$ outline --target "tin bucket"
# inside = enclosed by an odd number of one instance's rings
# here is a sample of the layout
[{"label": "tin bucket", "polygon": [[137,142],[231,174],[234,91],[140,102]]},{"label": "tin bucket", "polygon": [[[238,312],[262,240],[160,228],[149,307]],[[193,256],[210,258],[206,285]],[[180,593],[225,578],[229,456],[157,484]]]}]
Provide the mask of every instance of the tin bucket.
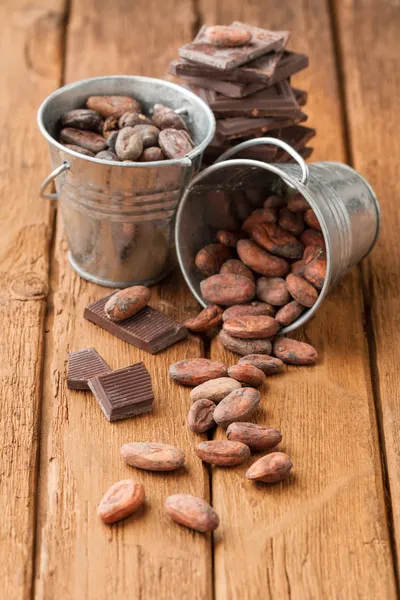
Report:
[{"label": "tin bucket", "polygon": [[[58,198],[62,214],[69,247],[69,261],[80,276],[92,282],[111,287],[124,287],[136,284],[153,284],[168,275],[176,263],[173,231],[177,207],[184,188],[199,168],[203,152],[214,135],[215,123],[213,113],[205,103],[190,91],[167,81],[137,76],[110,76],[81,80],[58,89],[43,102],[38,112],[39,127],[49,146],[53,171],[41,185],[41,196],[49,198]],[[90,95],[130,95],[136,98],[147,113],[155,103],[162,103],[176,110],[187,122],[195,142],[195,149],[182,159],[138,163],[126,163],[100,160],[71,151],[57,141],[59,117],[68,111],[83,106]],[[58,194],[45,194],[46,187],[54,180]]]},{"label": "tin bucket", "polygon": [[[369,183],[351,167],[337,162],[320,162],[307,165],[299,154],[284,142],[273,138],[260,138],[239,145],[227,151],[211,166],[200,173],[191,181],[182,198],[177,215],[175,234],[178,259],[187,284],[198,301],[204,307],[208,304],[201,295],[200,284],[203,277],[196,268],[194,262],[196,254],[205,245],[216,241],[215,234],[220,229],[236,231],[240,227],[241,221],[255,209],[261,206],[267,195],[272,194],[288,195],[296,190],[306,199],[318,218],[326,244],[327,270],[325,283],[314,306],[306,311],[292,324],[282,329],[281,333],[288,333],[306,323],[316,312],[331,288],[344,276],[347,271],[366,256],[375,244],[379,232],[380,216],[378,201]],[[268,164],[254,160],[243,159],[227,160],[234,154],[244,148],[264,143],[276,145],[285,150],[296,160],[298,164]]]}]

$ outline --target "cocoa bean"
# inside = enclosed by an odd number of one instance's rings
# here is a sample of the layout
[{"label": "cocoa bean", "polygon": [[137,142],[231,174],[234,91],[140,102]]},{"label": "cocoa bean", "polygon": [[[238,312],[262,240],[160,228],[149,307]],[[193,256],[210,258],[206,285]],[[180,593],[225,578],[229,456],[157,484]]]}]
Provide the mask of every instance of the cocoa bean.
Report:
[{"label": "cocoa bean", "polygon": [[65,147],[71,150],[79,153],[83,155],[94,157],[95,155],[94,153],[89,150],[73,144],[65,144]]},{"label": "cocoa bean", "polygon": [[214,413],[214,419],[217,424],[225,428],[230,424],[236,421],[246,421],[256,410],[260,402],[260,393],[256,390],[249,387],[239,389],[235,390],[223,399],[217,406]]},{"label": "cocoa bean", "polygon": [[309,227],[322,232],[322,228],[313,210],[311,209],[310,209],[306,211],[304,215],[304,219],[306,223]]},{"label": "cocoa bean", "polygon": [[321,246],[308,246],[305,250],[303,259],[305,264],[304,271],[304,276],[313,286],[319,290],[321,290],[325,282],[327,265],[326,252]]},{"label": "cocoa bean", "polygon": [[252,300],[255,295],[255,284],[249,278],[230,274],[221,275],[217,274],[210,277],[202,281],[200,285],[202,295],[207,302],[213,303],[225,306],[244,303]]},{"label": "cocoa bean", "polygon": [[158,139],[160,131],[156,126],[152,125],[140,124],[142,125],[135,125],[133,128],[134,132],[139,134],[141,136],[143,145],[143,149],[156,146],[158,142]]},{"label": "cocoa bean", "polygon": [[280,359],[270,356],[266,354],[249,354],[244,356],[239,360],[238,365],[252,365],[263,371],[265,375],[273,375],[282,372],[284,369],[284,363]]},{"label": "cocoa bean", "polygon": [[61,117],[60,122],[62,128],[68,127],[83,130],[89,130],[96,133],[101,133],[103,125],[103,120],[99,114],[95,111],[87,109],[75,109],[66,113]]},{"label": "cocoa bean", "polygon": [[304,247],[296,238],[280,227],[276,225],[263,223],[254,228],[251,234],[254,241],[265,250],[277,256],[288,259],[295,260],[302,258]]},{"label": "cocoa bean", "polygon": [[189,135],[186,131],[179,131],[175,129],[170,128],[161,130],[159,136],[159,144],[165,155],[170,159],[181,158],[183,157],[192,151],[194,147],[194,143]]},{"label": "cocoa bean", "polygon": [[131,127],[126,127],[119,131],[115,146],[116,153],[121,160],[134,161],[143,153],[143,144],[142,137]]},{"label": "cocoa bean", "polygon": [[282,438],[282,434],[277,430],[273,428],[251,423],[241,422],[236,422],[229,425],[226,432],[227,438],[233,441],[239,441],[245,444],[253,451],[257,452],[273,448],[281,442]]},{"label": "cocoa bean", "polygon": [[127,464],[141,469],[153,471],[169,471],[177,469],[184,465],[185,455],[183,451],[171,445],[162,443],[143,442],[131,442],[123,445],[120,450],[121,455]]},{"label": "cocoa bean", "polygon": [[307,365],[314,364],[318,357],[317,352],[312,346],[306,343],[291,339],[279,336],[273,341],[273,352],[275,356],[283,361],[284,363],[296,365]]},{"label": "cocoa bean", "polygon": [[247,199],[243,190],[235,190],[230,193],[232,213],[242,222],[250,215],[251,211],[251,207]]},{"label": "cocoa bean", "polygon": [[223,363],[204,358],[195,358],[182,360],[171,365],[169,369],[169,376],[175,381],[183,385],[195,387],[209,380],[227,376],[227,366]]},{"label": "cocoa bean", "polygon": [[221,230],[216,233],[216,238],[218,242],[227,246],[235,248],[238,240],[239,239],[239,235],[228,231]]},{"label": "cocoa bean", "polygon": [[295,275],[297,275],[303,277],[304,275],[304,270],[305,264],[303,260],[299,260],[291,264],[290,268],[290,272]]},{"label": "cocoa bean", "polygon": [[307,281],[301,277],[297,276],[298,275],[289,274],[286,279],[287,288],[291,296],[298,302],[302,305],[306,307],[312,307],[318,299],[318,293],[316,289]]},{"label": "cocoa bean", "polygon": [[164,505],[167,514],[176,522],[191,529],[201,532],[207,532],[215,530],[219,525],[219,517],[212,507],[202,499],[188,494],[175,494],[168,497]]},{"label": "cocoa bean", "polygon": [[283,480],[288,477],[293,466],[291,460],[287,454],[280,452],[275,452],[266,455],[257,460],[246,472],[246,479],[270,483],[275,483]]},{"label": "cocoa bean", "polygon": [[294,193],[289,197],[287,202],[287,206],[290,211],[294,213],[303,212],[307,211],[310,207],[308,201],[299,193]]},{"label": "cocoa bean", "polygon": [[301,243],[306,247],[312,245],[318,245],[325,248],[325,243],[324,238],[322,233],[314,229],[307,229],[301,234],[300,239]]},{"label": "cocoa bean", "polygon": [[97,154],[96,153],[96,158],[103,160],[114,161],[120,162],[118,157],[115,153],[110,150],[102,150],[102,151]]},{"label": "cocoa bean", "polygon": [[244,222],[242,226],[242,230],[251,235],[252,230],[259,224],[264,223],[272,224],[276,223],[277,219],[276,213],[274,209],[265,208],[263,209],[258,209],[252,212],[252,213]]},{"label": "cocoa bean", "polygon": [[60,135],[60,140],[62,143],[75,145],[90,151],[96,154],[102,150],[106,149],[107,145],[104,138],[100,135],[91,131],[83,130],[68,127],[61,130]]},{"label": "cocoa bean", "polygon": [[122,321],[136,314],[146,306],[148,305],[151,297],[151,291],[146,286],[135,286],[118,291],[111,296],[105,305],[104,310],[107,317],[111,320],[117,322]]},{"label": "cocoa bean", "polygon": [[106,139],[110,136],[113,131],[118,131],[119,129],[118,119],[116,117],[110,116],[112,117],[109,117],[104,121],[102,131],[103,135]]},{"label": "cocoa bean", "polygon": [[291,212],[288,208],[285,207],[280,210],[279,216],[279,226],[290,233],[294,236],[297,237],[301,235],[305,228],[303,215],[301,212],[295,213]]},{"label": "cocoa bean", "polygon": [[286,201],[284,197],[277,195],[272,195],[268,197],[267,197],[265,201],[264,202],[264,208],[272,208],[274,209],[283,207],[286,203]]},{"label": "cocoa bean", "polygon": [[279,323],[272,317],[261,315],[244,315],[244,316],[232,318],[223,322],[223,330],[227,332],[231,336],[243,339],[260,339],[272,337],[277,333],[280,328]]},{"label": "cocoa bean", "polygon": [[130,479],[119,481],[111,486],[103,497],[98,507],[98,514],[104,523],[111,524],[125,518],[137,510],[145,502],[145,490],[143,485]]},{"label": "cocoa bean", "polygon": [[225,245],[218,243],[209,244],[202,248],[197,254],[195,258],[195,265],[199,271],[208,277],[209,276],[217,274],[221,268],[224,262],[228,260],[231,256],[231,250]]},{"label": "cocoa bean", "polygon": [[251,42],[252,38],[252,33],[245,28],[226,26],[211,26],[206,29],[205,34],[210,43],[215,46],[221,48],[236,47],[245,45]]},{"label": "cocoa bean", "polygon": [[119,118],[126,112],[140,112],[141,110],[140,104],[133,98],[128,96],[108,95],[110,96],[92,96],[87,99],[87,107],[100,113],[103,117],[107,117],[111,116]]},{"label": "cocoa bean", "polygon": [[254,242],[250,240],[239,240],[237,247],[238,254],[243,263],[259,274],[267,276],[283,276],[287,274],[289,270],[289,266],[286,260],[272,255],[261,248]]},{"label": "cocoa bean", "polygon": [[207,381],[191,390],[190,395],[190,399],[195,402],[201,399],[207,399],[215,403],[219,402],[234,390],[242,388],[241,387],[240,383],[228,377],[222,377]]},{"label": "cocoa bean", "polygon": [[276,314],[275,318],[279,323],[282,327],[286,327],[295,321],[302,313],[305,310],[303,306],[294,300],[295,301],[290,302],[281,308]]},{"label": "cocoa bean", "polygon": [[257,280],[256,287],[256,294],[259,299],[273,306],[281,306],[285,304],[291,299],[287,288],[285,279],[276,277],[261,277]]},{"label": "cocoa bean", "polygon": [[274,307],[266,303],[254,301],[248,304],[236,305],[230,307],[224,311],[222,317],[223,321],[233,318],[248,315],[264,315],[273,317],[276,311]]},{"label": "cocoa bean", "polygon": [[247,266],[243,264],[243,262],[237,259],[230,259],[222,265],[220,270],[220,274],[232,274],[239,275],[243,277],[247,277],[250,281],[254,282],[255,280],[254,276],[251,270]]},{"label": "cocoa bean", "polygon": [[115,149],[116,143],[118,137],[119,131],[114,131],[110,133],[106,139],[106,143],[108,147],[111,151],[115,153]]},{"label": "cocoa bean", "polygon": [[143,114],[135,112],[126,112],[119,118],[118,125],[120,129],[127,127],[133,127],[137,125],[150,125],[154,126],[155,124],[151,119]]},{"label": "cocoa bean", "polygon": [[179,115],[175,113],[173,109],[160,104],[155,104],[153,110],[153,120],[156,125],[162,130],[169,129],[169,128],[177,130],[187,130],[187,126],[183,118]]},{"label": "cocoa bean", "polygon": [[187,320],[184,322],[184,326],[188,329],[195,332],[199,332],[206,331],[212,328],[217,326],[221,323],[222,319],[223,310],[218,306],[214,304],[211,304],[201,311],[197,316]]},{"label": "cocoa bean", "polygon": [[188,425],[191,431],[198,433],[203,433],[211,428],[215,423],[213,417],[214,411],[216,407],[215,403],[210,400],[204,398],[198,400],[193,403],[189,411],[188,418]]},{"label": "cocoa bean", "polygon": [[165,159],[165,156],[161,148],[157,147],[150,147],[143,150],[142,154],[138,157],[137,161],[140,162],[147,162],[160,161]]},{"label": "cocoa bean", "polygon": [[249,459],[250,455],[250,448],[241,442],[219,440],[202,442],[196,446],[196,453],[204,462],[215,465],[227,467],[240,465]]},{"label": "cocoa bean", "polygon": [[256,340],[252,339],[251,340],[247,339],[246,340],[233,337],[223,330],[221,330],[218,337],[221,344],[226,348],[234,352],[243,356],[250,354],[271,354],[272,345],[269,339],[260,339]]},{"label": "cocoa bean", "polygon": [[265,378],[265,374],[261,370],[256,367],[252,365],[242,365],[238,364],[228,368],[228,376],[248,386],[254,387],[258,387],[264,382]]}]

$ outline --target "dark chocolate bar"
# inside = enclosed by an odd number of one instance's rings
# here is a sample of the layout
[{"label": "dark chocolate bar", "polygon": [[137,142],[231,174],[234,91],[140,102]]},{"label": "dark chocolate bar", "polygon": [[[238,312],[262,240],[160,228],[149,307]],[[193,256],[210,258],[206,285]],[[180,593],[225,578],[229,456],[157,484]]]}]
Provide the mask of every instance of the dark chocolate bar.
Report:
[{"label": "dark chocolate bar", "polygon": [[296,150],[298,150],[305,147],[308,142],[316,135],[316,130],[314,129],[298,125],[294,125],[277,130],[270,131],[268,135],[276,138],[286,142],[290,145]]},{"label": "dark chocolate bar", "polygon": [[91,378],[88,383],[101,409],[108,420],[113,421],[137,416],[151,411],[154,397],[152,389],[151,378],[149,373],[142,362],[138,362],[128,367],[123,368],[101,375]]},{"label": "dark chocolate bar", "polygon": [[304,106],[307,104],[308,98],[308,93],[307,91],[296,88],[292,88],[293,93],[299,106]]},{"label": "dark chocolate bar", "polygon": [[278,64],[269,82],[270,85],[277,83],[283,80],[288,78],[309,66],[309,60],[307,56],[303,54],[292,52],[283,52],[283,55]]},{"label": "dark chocolate bar", "polygon": [[100,326],[110,333],[132,345],[152,354],[154,354],[170,346],[188,335],[186,328],[158,311],[150,307],[146,307],[135,315],[119,323],[113,322],[105,316],[104,306],[113,293],[111,293],[85,308],[84,314],[84,318]]},{"label": "dark chocolate bar", "polygon": [[77,351],[70,352],[68,356],[68,362],[67,385],[69,389],[78,390],[89,390],[88,381],[91,377],[112,371],[109,366],[93,347]]},{"label": "dark chocolate bar", "polygon": [[229,140],[247,137],[258,137],[269,131],[299,123],[307,120],[307,114],[300,112],[296,118],[286,117],[281,117],[259,118],[261,119],[240,117],[218,120],[216,126],[216,135],[221,140]]},{"label": "dark chocolate bar", "polygon": [[191,86],[198,87],[215,91],[225,96],[232,98],[242,98],[266,88],[265,84],[256,83],[246,84],[199,77],[182,77],[182,79]]},{"label": "dark chocolate bar", "polygon": [[289,36],[289,32],[282,32],[270,31],[254,27],[239,22],[235,22],[230,25],[236,27],[243,28],[251,32],[253,36],[250,43],[240,47],[225,47],[221,48],[211,45],[206,36],[207,25],[202,26],[195,39],[190,43],[179,48],[178,52],[181,57],[193,62],[211,66],[222,71],[229,70],[249,62],[256,58],[274,50],[280,50],[286,46]]}]

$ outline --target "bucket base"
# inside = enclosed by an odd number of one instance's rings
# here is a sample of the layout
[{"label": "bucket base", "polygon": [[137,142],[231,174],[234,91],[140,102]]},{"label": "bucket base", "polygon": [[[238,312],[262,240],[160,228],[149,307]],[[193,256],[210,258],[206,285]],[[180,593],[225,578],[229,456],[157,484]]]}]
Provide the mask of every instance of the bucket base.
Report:
[{"label": "bucket base", "polygon": [[153,285],[161,281],[170,275],[176,266],[174,265],[164,272],[158,277],[154,279],[148,280],[117,281],[105,279],[100,277],[98,277],[81,269],[72,257],[70,252],[68,252],[68,261],[76,273],[85,280],[105,287],[116,288],[125,288],[137,285],[141,285],[148,286]]}]

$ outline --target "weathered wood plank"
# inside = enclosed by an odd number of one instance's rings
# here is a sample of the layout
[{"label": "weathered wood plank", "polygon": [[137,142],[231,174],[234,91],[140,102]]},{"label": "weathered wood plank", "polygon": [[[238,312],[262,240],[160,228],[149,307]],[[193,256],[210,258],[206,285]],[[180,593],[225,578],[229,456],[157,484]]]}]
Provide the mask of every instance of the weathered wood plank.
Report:
[{"label": "weathered wood plank", "polygon": [[[164,514],[163,503],[169,494],[182,490],[208,498],[209,481],[208,473],[194,456],[192,437],[186,426],[188,392],[173,385],[168,378],[168,364],[185,357],[201,356],[202,344],[194,338],[154,357],[139,351],[82,319],[85,304],[104,294],[105,290],[80,280],[67,264],[62,228],[59,221],[52,272],[53,308],[48,325],[49,330],[46,359],[41,456],[40,498],[36,597],[42,599],[54,598],[77,599],[176,598],[176,594],[186,599],[209,599],[211,594],[211,538],[179,527]],[[72,2],[68,44],[66,75],[68,81],[103,74],[118,73],[163,76],[177,46],[192,37],[191,27],[194,17],[190,3],[172,2],[165,3],[119,0],[111,3],[92,0]],[[153,414],[112,424],[107,422],[90,394],[67,391],[65,377],[67,351],[93,345],[113,367],[121,367],[142,359],[151,372],[156,400]],[[173,443],[187,452],[187,468],[178,473],[152,474],[135,470],[125,465],[118,454],[122,443],[135,440],[162,441]],[[143,481],[148,498],[146,509],[117,526],[109,527],[102,524],[96,514],[96,507],[103,494],[113,482],[128,476]],[[195,304],[179,277],[173,277],[153,291],[152,304],[180,320]]]},{"label": "weathered wood plank", "polygon": [[346,106],[348,117],[351,154],[354,165],[370,182],[376,192],[382,208],[382,228],[379,241],[369,259],[364,262],[362,270],[370,325],[372,329],[371,341],[371,359],[373,366],[379,415],[387,467],[398,561],[400,554],[400,424],[399,420],[400,402],[399,392],[400,382],[398,365],[400,358],[398,339],[400,307],[400,257],[398,193],[398,164],[400,153],[400,142],[397,133],[400,126],[398,99],[400,92],[400,43],[399,39],[400,11],[398,4],[391,2],[375,3],[371,0],[364,0],[350,3],[336,1],[336,14],[340,47],[345,58],[344,63]]},{"label": "weathered wood plank", "polygon": [[[370,382],[367,348],[364,337],[362,295],[358,273],[354,270],[332,294],[314,319],[299,336],[318,347],[321,359],[315,368],[290,368],[285,376],[271,378],[263,392],[263,408],[259,412],[259,421],[277,426],[284,434],[283,449],[292,456],[295,467],[293,478],[284,484],[271,487],[251,484],[244,479],[245,469],[214,469],[212,480],[213,504],[224,520],[215,537],[215,586],[217,599],[290,598],[395,598],[395,587],[385,508],[375,414]],[[291,48],[310,54],[310,69],[293,79],[297,86],[310,90],[309,123],[318,128],[315,159],[345,160],[338,88],[327,4],[316,1],[306,3],[259,2],[247,3],[201,0],[200,7],[203,21],[209,23],[227,23],[236,19],[262,26],[293,30]],[[233,365],[235,355],[223,352],[216,341],[211,347],[212,358],[224,357]]]},{"label": "weathered wood plank", "polygon": [[20,0],[6,0],[0,4],[0,66],[2,91],[0,97],[0,125],[2,133],[0,148],[0,218],[1,226],[0,249],[0,321],[2,328],[0,343],[1,368],[0,373],[1,406],[0,417],[0,579],[1,596],[10,600],[29,598],[31,592],[35,526],[34,528],[37,481],[37,445],[40,411],[43,330],[48,282],[49,244],[52,232],[53,212],[49,203],[38,197],[39,184],[49,171],[45,147],[35,125],[36,111],[40,103],[59,83],[61,71],[61,51],[63,32],[64,0],[44,0],[38,5],[28,5]]}]

